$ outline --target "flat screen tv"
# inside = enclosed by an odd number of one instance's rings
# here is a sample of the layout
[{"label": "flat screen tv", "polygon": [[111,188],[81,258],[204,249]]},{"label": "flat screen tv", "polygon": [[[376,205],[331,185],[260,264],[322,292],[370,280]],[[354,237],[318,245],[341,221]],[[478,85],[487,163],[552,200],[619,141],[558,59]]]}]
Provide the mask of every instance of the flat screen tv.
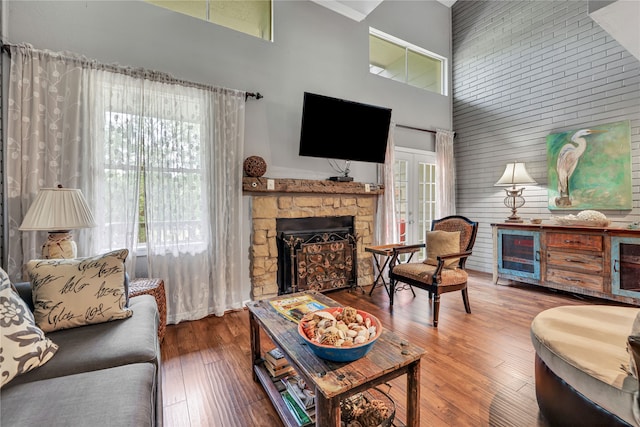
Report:
[{"label": "flat screen tv", "polygon": [[299,155],[304,156],[378,163],[384,163],[392,109],[305,92],[304,95]]}]

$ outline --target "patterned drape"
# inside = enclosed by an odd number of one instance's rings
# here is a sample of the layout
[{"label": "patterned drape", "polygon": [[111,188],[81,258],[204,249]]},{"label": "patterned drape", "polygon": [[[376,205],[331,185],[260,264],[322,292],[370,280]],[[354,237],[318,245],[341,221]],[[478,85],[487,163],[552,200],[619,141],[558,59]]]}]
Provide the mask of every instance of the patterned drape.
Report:
[{"label": "patterned drape", "polygon": [[[46,240],[46,232],[21,232],[17,230],[40,188],[56,187],[59,183],[65,187],[80,188],[86,196],[88,188],[87,183],[91,178],[86,158],[90,153],[83,141],[82,121],[85,114],[81,90],[88,78],[86,71],[76,62],[67,60],[63,55],[45,51],[37,51],[25,45],[10,47],[11,55],[7,120],[6,169],[7,193],[8,253],[8,273],[13,281],[25,280],[22,269],[26,262],[40,255],[40,244]],[[83,233],[74,232],[80,248],[79,255],[87,255],[86,245],[81,244]]]},{"label": "patterned drape", "polygon": [[242,307],[243,296],[240,291],[242,164],[244,137],[244,92],[179,81],[163,73],[102,64],[71,54],[36,50],[26,46],[12,46],[9,99],[7,182],[9,191],[9,271],[14,280],[22,278],[21,268],[28,260],[40,256],[39,244],[45,240],[44,233],[19,232],[18,227],[40,187],[57,186],[81,188],[99,224],[97,228],[75,233],[80,256],[126,247],[130,252],[127,268],[131,277],[135,271],[136,252],[146,253],[149,275],[166,281],[168,323],[195,319]]}]

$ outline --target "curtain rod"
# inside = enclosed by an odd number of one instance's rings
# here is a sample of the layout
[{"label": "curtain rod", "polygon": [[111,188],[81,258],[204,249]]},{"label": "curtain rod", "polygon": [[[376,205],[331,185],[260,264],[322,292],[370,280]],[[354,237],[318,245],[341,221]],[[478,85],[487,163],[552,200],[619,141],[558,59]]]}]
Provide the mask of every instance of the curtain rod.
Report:
[{"label": "curtain rod", "polygon": [[[245,92],[245,102],[249,98],[255,98],[257,101],[265,97],[262,94],[258,92]],[[11,58],[11,52],[10,47],[12,44],[2,42],[1,51],[6,53]],[[210,87],[210,86],[202,84],[183,81],[185,83],[189,83],[195,87]],[[175,79],[173,76],[169,76],[177,81],[182,81],[178,79]],[[17,44],[12,46],[18,46]]]},{"label": "curtain rod", "polygon": [[249,98],[255,98],[257,101],[265,97],[259,92],[246,92],[245,95],[245,101]]},{"label": "curtain rod", "polygon": [[397,127],[414,130],[435,134],[438,132],[433,130],[422,128],[405,125],[400,124],[396,124],[396,128]]}]

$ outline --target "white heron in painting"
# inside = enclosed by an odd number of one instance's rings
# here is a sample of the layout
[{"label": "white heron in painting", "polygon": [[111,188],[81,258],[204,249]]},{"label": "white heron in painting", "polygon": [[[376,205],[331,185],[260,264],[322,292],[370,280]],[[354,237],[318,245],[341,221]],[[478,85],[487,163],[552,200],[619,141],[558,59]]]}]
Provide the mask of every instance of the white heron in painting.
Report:
[{"label": "white heron in painting", "polygon": [[571,138],[571,142],[564,145],[560,150],[558,154],[556,167],[558,178],[558,186],[559,196],[556,200],[556,205],[562,207],[571,206],[569,181],[576,168],[581,157],[584,153],[588,144],[584,137],[593,134],[607,132],[603,130],[582,129],[575,132]]}]

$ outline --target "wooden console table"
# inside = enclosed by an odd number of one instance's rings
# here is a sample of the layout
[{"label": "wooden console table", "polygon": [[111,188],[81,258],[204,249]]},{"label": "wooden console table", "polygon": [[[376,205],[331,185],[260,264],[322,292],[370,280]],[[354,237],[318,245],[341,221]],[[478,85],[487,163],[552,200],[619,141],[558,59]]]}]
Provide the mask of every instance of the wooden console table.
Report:
[{"label": "wooden console table", "polygon": [[502,278],[610,300],[636,305],[640,305],[640,230],[617,227],[600,227],[568,226],[553,224],[532,225],[532,224],[503,223],[492,224],[494,256],[493,279],[495,284]]},{"label": "wooden console table", "polygon": [[[420,360],[425,351],[418,347],[412,345],[385,328],[371,350],[365,357],[350,363],[337,363],[324,360],[316,356],[304,343],[297,331],[297,325],[280,315],[268,302],[284,296],[272,298],[248,303],[252,354],[254,373],[254,381],[261,383],[286,427],[297,427],[297,423],[287,409],[272,379],[264,366],[260,338],[261,328],[283,352],[290,363],[301,377],[310,385],[315,386],[316,406],[316,426],[329,427],[340,427],[340,401],[354,394],[359,393],[402,375],[407,375],[406,400],[407,416],[406,425],[410,427],[418,427],[420,423]],[[319,292],[308,291],[314,298],[329,307],[342,305]],[[288,297],[301,294],[289,294]]]}]

